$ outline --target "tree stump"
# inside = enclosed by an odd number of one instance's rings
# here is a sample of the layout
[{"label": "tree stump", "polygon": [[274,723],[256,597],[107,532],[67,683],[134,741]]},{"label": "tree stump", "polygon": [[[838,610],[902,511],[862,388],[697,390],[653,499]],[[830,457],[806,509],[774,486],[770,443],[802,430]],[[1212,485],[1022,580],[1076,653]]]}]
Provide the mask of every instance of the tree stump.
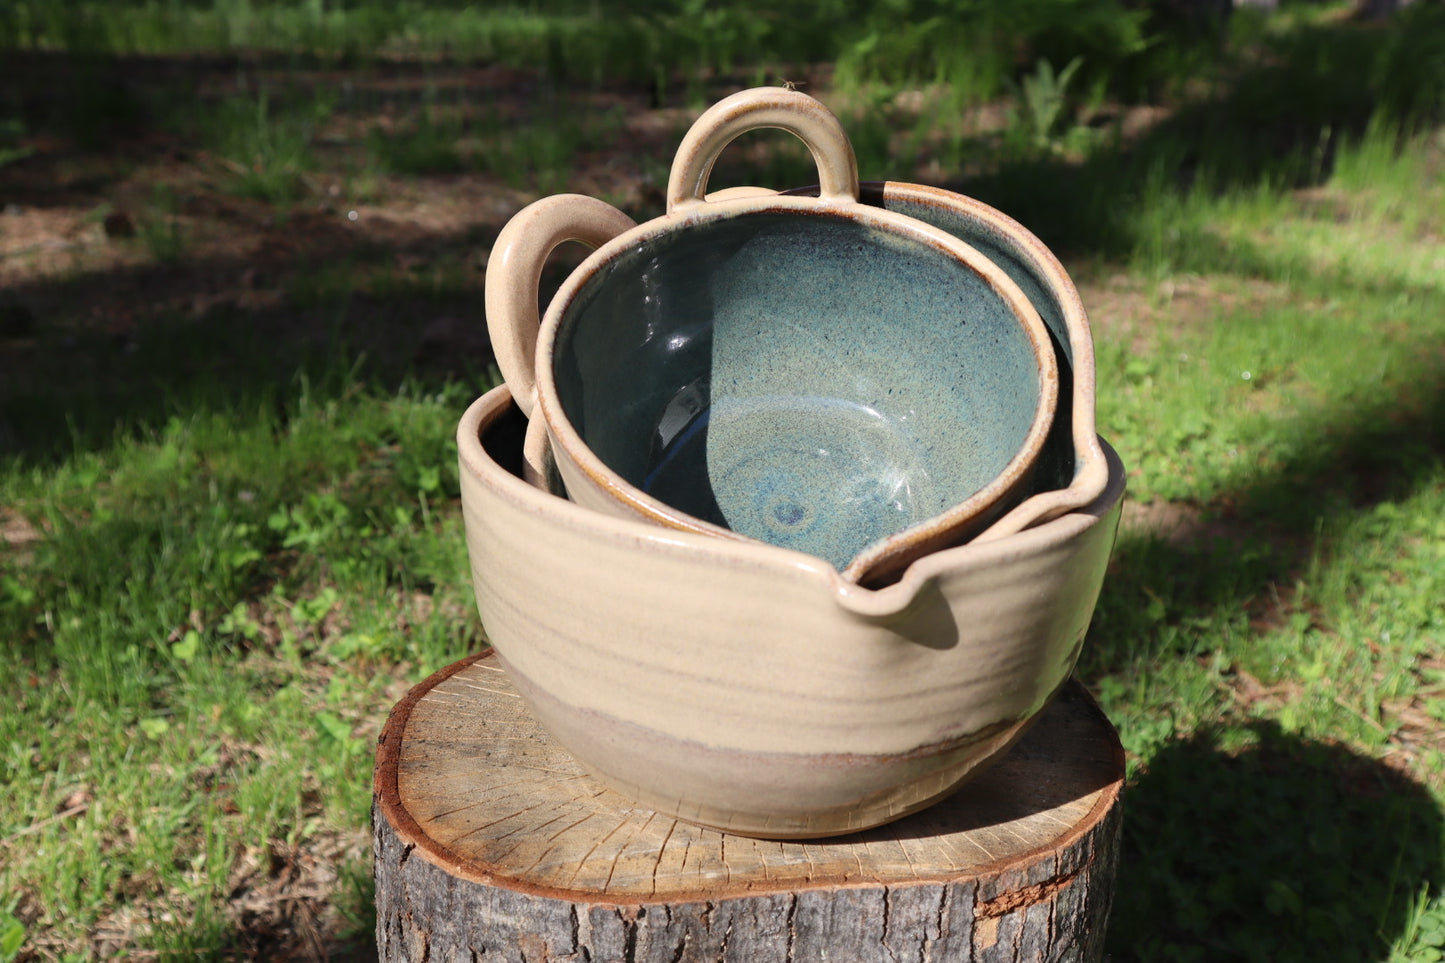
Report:
[{"label": "tree stump", "polygon": [[1112,893],[1119,833],[1123,754],[1114,729],[1082,688],[1072,681],[1011,751],[951,797],[919,813],[874,830],[832,839],[780,842],[722,834],[642,809],[597,784],[533,719],[493,658],[486,653],[458,661],[419,685],[394,708],[381,736],[375,773],[373,813],[378,948],[380,961],[495,963],[678,963],[682,961],[804,961],[1099,961]]}]

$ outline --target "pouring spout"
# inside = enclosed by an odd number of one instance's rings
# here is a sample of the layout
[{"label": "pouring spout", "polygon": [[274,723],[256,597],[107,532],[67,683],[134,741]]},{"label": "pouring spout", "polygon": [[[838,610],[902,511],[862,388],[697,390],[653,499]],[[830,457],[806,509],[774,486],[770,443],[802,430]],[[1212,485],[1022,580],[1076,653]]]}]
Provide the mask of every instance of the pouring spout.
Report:
[{"label": "pouring spout", "polygon": [[868,620],[892,620],[902,615],[916,604],[921,589],[928,580],[908,578],[877,588],[866,587],[840,575],[835,581],[835,600],[839,607],[850,614]]},{"label": "pouring spout", "polygon": [[940,650],[952,649],[959,643],[960,631],[956,612],[943,591],[939,579],[934,577],[905,579],[879,588],[867,588],[843,579],[838,582],[835,599],[841,609],[857,620],[885,627],[889,632],[929,649]]}]

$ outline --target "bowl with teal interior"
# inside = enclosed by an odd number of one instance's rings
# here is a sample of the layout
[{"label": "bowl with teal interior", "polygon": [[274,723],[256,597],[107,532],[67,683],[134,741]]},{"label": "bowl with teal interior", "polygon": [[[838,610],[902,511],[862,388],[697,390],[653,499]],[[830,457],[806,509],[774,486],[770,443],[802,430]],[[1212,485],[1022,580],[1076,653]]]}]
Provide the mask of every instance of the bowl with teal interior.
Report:
[{"label": "bowl with teal interior", "polygon": [[844,212],[782,196],[707,203],[679,223],[639,227],[602,246],[569,277],[550,305],[538,340],[538,399],[573,498],[681,527],[753,539],[818,556],[860,582],[888,581],[921,552],[959,540],[1004,514],[1028,492],[1059,399],[1057,357],[1046,326],[1019,286],[969,246],[918,220],[858,205]]}]

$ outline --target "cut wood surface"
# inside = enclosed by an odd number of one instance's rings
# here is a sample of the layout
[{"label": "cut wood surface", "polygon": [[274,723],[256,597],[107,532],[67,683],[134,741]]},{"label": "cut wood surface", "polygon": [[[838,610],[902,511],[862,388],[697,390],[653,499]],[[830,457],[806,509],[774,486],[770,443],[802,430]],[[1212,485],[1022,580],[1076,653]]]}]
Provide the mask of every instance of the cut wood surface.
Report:
[{"label": "cut wood surface", "polygon": [[486,653],[461,660],[416,687],[393,711],[380,740],[374,806],[379,946],[382,960],[749,960],[1098,960],[1113,882],[1124,757],[1113,729],[1082,688],[1071,682],[1012,751],[950,798],[922,812],[868,832],[821,840],[774,842],[725,834],[662,816],[601,787],[535,722],[496,662]]}]

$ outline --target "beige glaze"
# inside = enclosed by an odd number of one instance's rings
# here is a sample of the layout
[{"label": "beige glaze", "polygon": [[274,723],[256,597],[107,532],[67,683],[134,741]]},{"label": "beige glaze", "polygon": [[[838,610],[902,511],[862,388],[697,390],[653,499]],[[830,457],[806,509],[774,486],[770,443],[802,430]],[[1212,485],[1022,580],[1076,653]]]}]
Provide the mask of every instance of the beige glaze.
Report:
[{"label": "beige glaze", "polygon": [[650,808],[727,831],[771,837],[827,836],[888,822],[945,795],[1011,742],[1069,676],[1082,645],[1113,543],[1124,488],[1123,467],[1112,458],[1106,493],[1090,506],[1012,536],[936,552],[914,563],[899,582],[879,590],[863,589],[813,557],[767,545],[715,538],[592,511],[520,479],[522,420],[504,386],[476,401],[457,429],[464,515],[476,599],[488,637],[539,719],[598,778]]},{"label": "beige glaze", "polygon": [[493,353],[519,407],[530,417],[536,402],[534,363],[540,319],[538,308],[538,286],[547,257],[560,245],[573,240],[595,249],[636,225],[630,217],[604,202],[585,195],[563,194],[546,197],[525,207],[507,222],[496,241],[488,262],[488,280],[505,277],[508,283],[489,283],[485,285],[484,301]]},{"label": "beige glaze", "polygon": [[[870,586],[894,581],[914,559],[972,536],[1025,497],[1029,478],[1050,430],[1058,401],[1058,364],[1039,313],[1011,278],[967,243],[925,223],[860,204],[856,158],[837,118],[812,97],[783,88],[756,88],[727,97],[702,115],[685,137],[674,162],[668,188],[669,214],[622,233],[601,245],[562,285],[538,331],[533,306],[542,261],[560,237],[602,237],[626,217],[598,201],[573,194],[544,199],[521,211],[499,238],[490,260],[486,287],[489,329],[503,376],[529,417],[539,410],[570,498],[602,512],[738,541],[752,540],[683,512],[631,486],[592,452],[565,414],[553,378],[553,344],[573,297],[592,278],[636,246],[668,232],[767,210],[805,215],[825,207],[894,235],[925,243],[952,256],[988,283],[1018,320],[1033,349],[1040,383],[1031,428],[1015,455],[991,482],[937,515],[869,545],[842,570],[845,579]],[[706,195],[706,182],[720,151],[741,133],[764,127],[784,128],[802,138],[818,163],[821,188],[817,198],[789,197],[750,187]]]}]

